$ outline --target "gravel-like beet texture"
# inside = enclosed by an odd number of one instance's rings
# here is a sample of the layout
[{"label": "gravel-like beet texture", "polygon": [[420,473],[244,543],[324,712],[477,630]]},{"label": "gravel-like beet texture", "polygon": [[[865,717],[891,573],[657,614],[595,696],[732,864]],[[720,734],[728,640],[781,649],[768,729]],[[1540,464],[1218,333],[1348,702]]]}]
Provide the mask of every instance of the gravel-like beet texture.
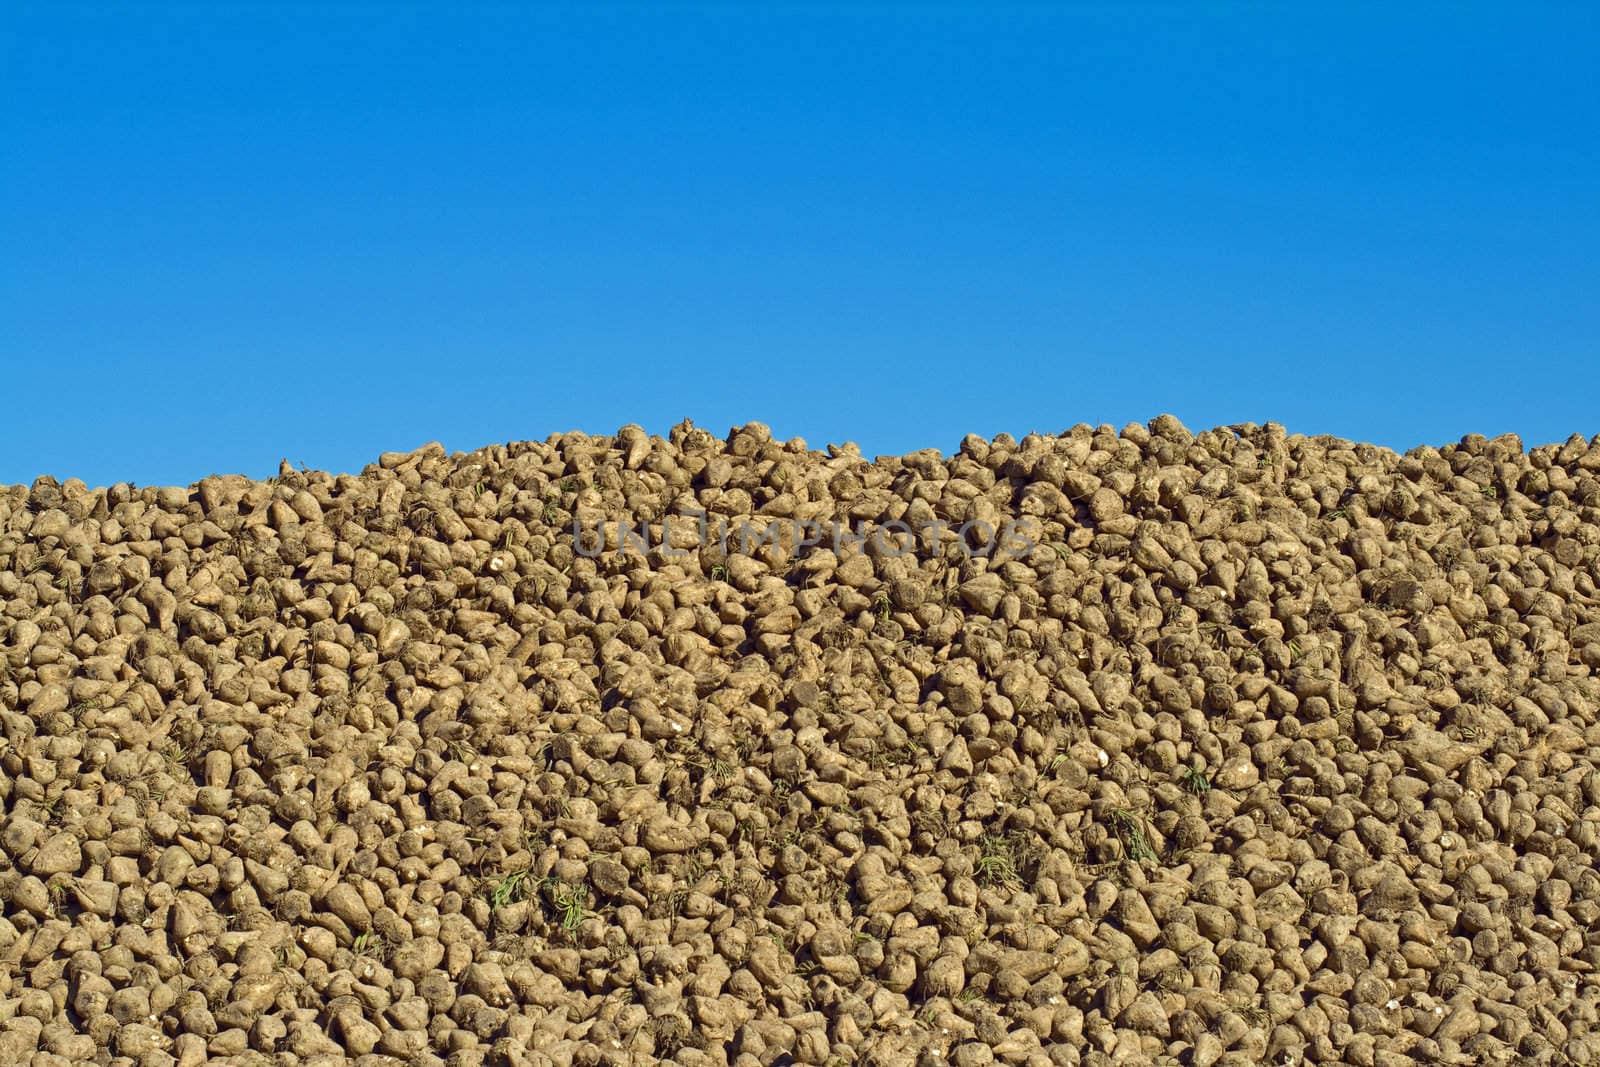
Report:
[{"label": "gravel-like beet texture", "polygon": [[[0,490],[0,1064],[740,1064],[1588,1064],[1600,1062],[1600,770],[1600,438],[1526,450],[1511,436],[1407,453],[1248,425],[1192,434],[1167,415],[1147,425],[963,442],[959,453],[864,459],[852,447],[814,451],[751,423],[720,439],[684,423],[663,440],[634,427],[449,455],[437,445],[390,455],[353,477],[285,469],[271,481],[215,476],[185,489],[54,481]],[[572,521],[650,523],[699,510],[731,521],[904,522],[919,543],[724,546],[675,520],[670,548],[613,543],[593,559],[574,549]],[[932,525],[1027,519],[1027,553],[978,555]]]}]

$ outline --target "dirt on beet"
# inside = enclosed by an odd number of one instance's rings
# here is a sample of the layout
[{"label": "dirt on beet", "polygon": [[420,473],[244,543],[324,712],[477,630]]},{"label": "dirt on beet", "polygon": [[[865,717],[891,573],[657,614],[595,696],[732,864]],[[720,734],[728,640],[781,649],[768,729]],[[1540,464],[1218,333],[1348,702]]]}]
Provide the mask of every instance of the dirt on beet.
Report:
[{"label": "dirt on beet", "polygon": [[963,441],[958,452],[865,459],[851,446],[814,450],[750,423],[720,439],[685,422],[663,440],[635,426],[451,454],[434,444],[341,476],[283,468],[274,480],[214,476],[184,489],[55,481],[0,490],[0,1065],[681,1065],[1600,1064],[1600,678],[1600,438],[1527,449],[1512,435],[1407,453],[1249,424],[1193,434],[1165,415],[1147,424]]}]

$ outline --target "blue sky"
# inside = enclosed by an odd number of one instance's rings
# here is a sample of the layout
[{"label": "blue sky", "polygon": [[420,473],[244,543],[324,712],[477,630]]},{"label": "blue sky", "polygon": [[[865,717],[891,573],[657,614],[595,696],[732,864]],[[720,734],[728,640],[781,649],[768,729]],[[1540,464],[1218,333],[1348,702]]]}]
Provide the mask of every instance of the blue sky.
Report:
[{"label": "blue sky", "polygon": [[868,455],[955,446],[966,432],[1020,434],[1174,413],[1195,429],[1247,420],[1407,447],[1515,430],[1530,445],[1600,431],[1600,19],[1594,5],[786,5],[747,11],[736,5],[6,4],[0,25],[0,483],[76,475],[90,482],[184,483],[215,471],[272,474],[279,460],[354,471],[383,451],[439,440],[454,449],[636,422],[659,434],[684,416],[717,432],[755,418],[816,445],[855,440]]}]

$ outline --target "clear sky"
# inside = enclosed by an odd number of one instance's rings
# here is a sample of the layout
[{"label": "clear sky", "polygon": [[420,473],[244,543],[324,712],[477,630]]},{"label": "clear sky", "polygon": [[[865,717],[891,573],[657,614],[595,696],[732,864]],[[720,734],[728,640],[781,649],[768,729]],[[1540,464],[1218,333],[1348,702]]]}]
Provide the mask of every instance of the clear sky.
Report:
[{"label": "clear sky", "polygon": [[269,475],[280,459],[338,471],[435,439],[452,449],[637,423],[659,434],[685,416],[717,433],[754,418],[817,445],[850,440],[869,455],[957,445],[966,432],[1022,434],[1174,413],[1193,429],[1250,420],[1405,447],[1515,430],[1529,446],[1600,428],[1600,5],[1562,4],[631,5],[240,3],[13,3],[0,17],[0,483],[55,476],[181,484],[215,471]]}]

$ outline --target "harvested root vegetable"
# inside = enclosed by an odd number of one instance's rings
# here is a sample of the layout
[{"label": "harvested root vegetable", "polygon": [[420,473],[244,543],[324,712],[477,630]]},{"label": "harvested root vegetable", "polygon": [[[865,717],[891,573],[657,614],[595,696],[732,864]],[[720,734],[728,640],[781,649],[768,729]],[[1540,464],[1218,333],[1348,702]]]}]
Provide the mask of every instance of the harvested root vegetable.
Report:
[{"label": "harvested root vegetable", "polygon": [[865,459],[852,447],[814,451],[751,423],[720,439],[684,423],[663,440],[636,427],[449,454],[439,445],[388,454],[354,477],[285,469],[270,481],[214,476],[187,488],[96,487],[46,478],[0,491],[0,1064],[740,1064],[1600,1064],[1600,679],[1600,439],[1526,449],[1511,436],[1407,453],[1250,425],[1193,434],[1166,415],[1145,425],[963,441],[958,453]]}]

